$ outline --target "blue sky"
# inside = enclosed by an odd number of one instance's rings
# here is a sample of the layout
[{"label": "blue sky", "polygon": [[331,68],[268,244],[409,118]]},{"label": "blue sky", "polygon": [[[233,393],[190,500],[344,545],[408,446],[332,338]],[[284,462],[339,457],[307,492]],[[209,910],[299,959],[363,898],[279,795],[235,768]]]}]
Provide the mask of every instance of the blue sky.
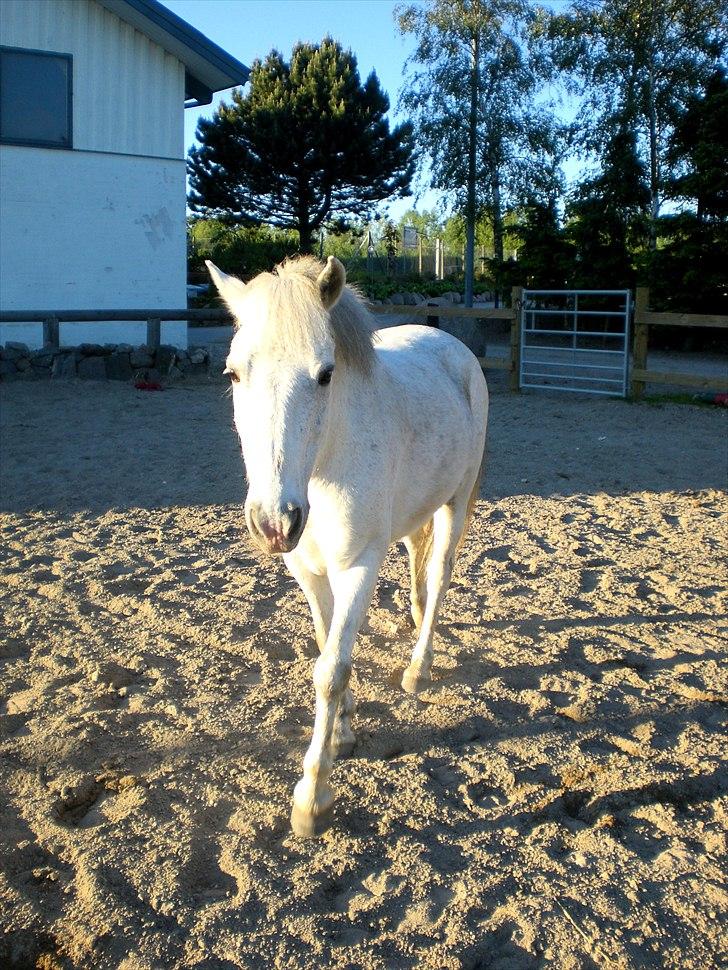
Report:
[{"label": "blue sky", "polygon": [[[255,58],[263,58],[275,47],[285,56],[289,56],[293,46],[298,40],[318,42],[328,33],[356,55],[362,79],[375,69],[381,85],[390,97],[390,122],[399,120],[396,111],[405,60],[415,45],[412,36],[402,37],[396,26],[394,11],[398,3],[393,0],[162,0],[166,6],[239,60],[249,66]],[[212,104],[201,109],[185,110],[185,148],[194,145],[197,121],[200,116],[210,117],[221,100],[229,99],[229,91],[214,98]],[[388,207],[390,215],[396,219],[416,202],[412,199],[394,202]],[[435,207],[437,195],[427,191],[417,204],[419,209]],[[550,0],[554,3],[565,0]]]}]

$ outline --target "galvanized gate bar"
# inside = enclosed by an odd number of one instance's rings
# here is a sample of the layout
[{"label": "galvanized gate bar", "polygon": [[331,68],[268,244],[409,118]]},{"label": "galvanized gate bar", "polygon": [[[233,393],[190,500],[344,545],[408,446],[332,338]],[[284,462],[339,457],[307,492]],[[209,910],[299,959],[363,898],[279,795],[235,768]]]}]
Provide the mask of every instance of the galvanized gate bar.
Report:
[{"label": "galvanized gate bar", "polygon": [[[523,388],[553,389],[612,396],[627,396],[628,336],[632,294],[625,290],[524,290],[521,317],[521,348],[519,374],[519,385]],[[602,341],[618,341],[619,349],[583,346],[583,341],[598,340]],[[551,326],[539,327],[540,319],[560,316],[565,324],[561,330]],[[594,309],[590,297],[612,302],[603,309]],[[588,324],[596,317],[602,318],[605,329],[600,332]],[[560,308],[553,306],[554,297],[564,300],[566,305]],[[606,362],[603,355],[609,355],[614,362]],[[582,324],[590,329],[579,329]]]}]

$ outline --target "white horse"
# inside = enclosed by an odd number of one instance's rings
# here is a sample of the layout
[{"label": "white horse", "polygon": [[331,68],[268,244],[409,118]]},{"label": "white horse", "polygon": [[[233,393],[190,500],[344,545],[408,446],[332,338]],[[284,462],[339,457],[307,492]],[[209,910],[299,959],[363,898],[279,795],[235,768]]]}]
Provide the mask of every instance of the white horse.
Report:
[{"label": "white horse", "polygon": [[317,707],[313,735],[293,797],[291,825],[297,836],[317,835],[330,826],[334,797],[329,781],[334,757],[350,753],[356,739],[350,725],[355,703],[349,685],[354,642],[374,592],[380,568],[391,542],[402,539],[408,551],[412,578],[411,611],[418,635],[410,664],[401,679],[404,691],[415,692],[429,685],[436,615],[449,584],[455,555],[478,491],[486,430],[489,393],[477,359],[459,340],[434,328],[403,326],[374,332],[373,319],[355,290],[345,284],[344,266],[332,256],[325,265],[307,256],[288,261],[246,284],[207,263],[211,276],[237,322],[225,368],[232,381],[235,424],[240,437],[249,486],[244,509],[251,537],[266,553],[281,554],[309,602],[320,654],[313,670]]}]

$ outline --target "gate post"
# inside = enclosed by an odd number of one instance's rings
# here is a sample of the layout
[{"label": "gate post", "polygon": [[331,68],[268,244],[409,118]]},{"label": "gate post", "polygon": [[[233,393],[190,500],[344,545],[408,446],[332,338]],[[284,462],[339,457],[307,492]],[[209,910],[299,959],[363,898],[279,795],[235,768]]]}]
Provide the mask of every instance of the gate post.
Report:
[{"label": "gate post", "polygon": [[636,287],[634,318],[633,366],[632,372],[631,391],[632,396],[638,400],[642,397],[646,386],[644,380],[634,379],[634,372],[647,370],[648,329],[648,324],[644,322],[643,315],[649,308],[649,287]]},{"label": "gate post", "polygon": [[519,392],[520,386],[521,333],[521,316],[523,301],[523,287],[512,287],[511,296],[511,309],[512,313],[510,349],[511,366],[510,375],[510,390]]}]

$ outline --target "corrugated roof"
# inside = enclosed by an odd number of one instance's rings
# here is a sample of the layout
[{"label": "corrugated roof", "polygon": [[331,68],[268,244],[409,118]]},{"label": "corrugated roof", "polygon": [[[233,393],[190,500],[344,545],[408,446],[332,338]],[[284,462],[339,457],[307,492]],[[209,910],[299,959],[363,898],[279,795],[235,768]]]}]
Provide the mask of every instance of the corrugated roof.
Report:
[{"label": "corrugated roof", "polygon": [[186,67],[186,86],[185,97],[201,103],[209,103],[212,93],[246,83],[250,73],[249,69],[157,0],[98,0],[102,5],[133,26],[180,60]]}]

